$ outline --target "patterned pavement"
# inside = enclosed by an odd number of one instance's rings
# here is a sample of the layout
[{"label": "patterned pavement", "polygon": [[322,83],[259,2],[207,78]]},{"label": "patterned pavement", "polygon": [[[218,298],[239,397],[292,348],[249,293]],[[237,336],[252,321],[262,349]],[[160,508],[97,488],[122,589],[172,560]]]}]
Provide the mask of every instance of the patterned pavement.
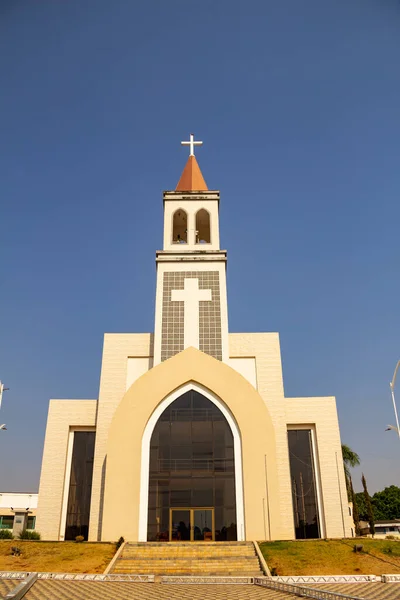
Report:
[{"label": "patterned pavement", "polygon": [[[38,580],[24,596],[24,600],[169,600],[227,600],[294,600],[294,596],[253,585],[235,585],[223,584],[211,585],[140,583],[72,581]],[[8,580],[0,582],[0,593],[3,598],[9,590],[13,588],[18,582]]]},{"label": "patterned pavement", "polygon": [[0,598],[4,598],[7,594],[10,591],[20,583],[20,581],[16,580],[0,580]]},{"label": "patterned pavement", "polygon": [[[25,596],[23,600],[162,600],[226,600],[294,600],[296,596],[253,585],[245,585],[213,584],[207,585],[197,584],[174,584],[113,582],[68,581],[46,580],[38,580]],[[369,600],[400,600],[400,583],[337,583],[335,584],[318,584],[306,587],[322,589]],[[19,582],[15,580],[0,580],[0,598],[4,598]]]},{"label": "patterned pavement", "polygon": [[324,584],[317,584],[306,586],[308,587],[321,589],[366,599],[367,600],[400,600],[400,583],[372,583],[346,583]]}]

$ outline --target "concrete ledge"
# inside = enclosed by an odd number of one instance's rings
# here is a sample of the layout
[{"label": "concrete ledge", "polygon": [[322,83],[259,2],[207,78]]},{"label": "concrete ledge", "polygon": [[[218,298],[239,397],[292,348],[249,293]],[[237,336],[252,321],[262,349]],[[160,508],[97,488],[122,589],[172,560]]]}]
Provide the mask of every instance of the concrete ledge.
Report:
[{"label": "concrete ledge", "polygon": [[[43,580],[86,581],[100,581],[105,582],[109,581],[128,582],[143,582],[154,583],[155,577],[154,575],[128,574],[105,574],[65,573],[37,572],[36,574],[38,579]],[[0,574],[0,579],[16,579],[25,580],[30,573],[19,571],[2,571]]]},{"label": "concrete ledge", "polygon": [[254,547],[264,574],[266,576],[271,577],[271,573],[259,546],[257,542],[258,541],[253,541]]},{"label": "concrete ledge", "polygon": [[270,580],[284,583],[299,584],[315,584],[344,583],[356,583],[377,582],[381,582],[381,577],[373,575],[318,575],[314,576],[272,576]]},{"label": "concrete ledge", "polygon": [[227,584],[248,585],[254,583],[254,577],[240,577],[226,576],[228,577],[218,576],[213,577],[211,576],[206,577],[196,576],[161,576],[160,581],[163,584],[214,584]]},{"label": "concrete ledge", "polygon": [[37,581],[38,577],[37,573],[31,573],[19,584],[5,596],[5,600],[21,600],[26,594],[34,584]]},{"label": "concrete ledge", "polygon": [[254,578],[254,584],[260,586],[280,592],[288,593],[293,595],[307,598],[311,598],[315,600],[366,600],[362,597],[360,597],[321,589],[277,581],[273,581],[272,578]]},{"label": "concrete ledge", "polygon": [[122,553],[123,549],[127,543],[125,540],[120,546],[116,552],[108,565],[105,570],[103,574],[109,574],[115,563]]},{"label": "concrete ledge", "polygon": [[383,583],[393,583],[397,582],[400,583],[400,574],[385,574],[381,576],[381,579]]}]

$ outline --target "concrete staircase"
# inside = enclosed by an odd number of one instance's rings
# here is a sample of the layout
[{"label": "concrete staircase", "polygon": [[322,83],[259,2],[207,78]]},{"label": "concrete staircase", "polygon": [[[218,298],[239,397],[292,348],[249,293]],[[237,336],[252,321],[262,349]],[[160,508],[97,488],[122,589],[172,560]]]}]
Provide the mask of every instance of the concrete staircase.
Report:
[{"label": "concrete staircase", "polygon": [[219,576],[262,576],[259,560],[252,542],[166,542],[162,543],[145,542],[141,543],[127,543],[110,572],[117,574],[125,573],[131,574],[178,575]]}]

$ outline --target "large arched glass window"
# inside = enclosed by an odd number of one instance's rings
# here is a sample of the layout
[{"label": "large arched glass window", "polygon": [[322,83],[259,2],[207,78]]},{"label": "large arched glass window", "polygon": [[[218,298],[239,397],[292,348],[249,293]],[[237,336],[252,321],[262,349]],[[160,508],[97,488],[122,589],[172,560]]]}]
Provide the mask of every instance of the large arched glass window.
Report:
[{"label": "large arched glass window", "polygon": [[173,216],[173,240],[172,238],[173,243],[187,243],[187,213],[182,209],[177,209]]},{"label": "large arched glass window", "polygon": [[235,470],[234,459],[234,441],[232,432],[226,418],[215,404],[195,390],[190,390],[169,405],[162,414],[155,427],[150,442],[149,494],[148,515],[148,541],[221,541],[237,539],[236,524]]},{"label": "large arched glass window", "polygon": [[211,243],[210,220],[210,215],[208,211],[204,209],[200,209],[196,214],[196,243]]}]

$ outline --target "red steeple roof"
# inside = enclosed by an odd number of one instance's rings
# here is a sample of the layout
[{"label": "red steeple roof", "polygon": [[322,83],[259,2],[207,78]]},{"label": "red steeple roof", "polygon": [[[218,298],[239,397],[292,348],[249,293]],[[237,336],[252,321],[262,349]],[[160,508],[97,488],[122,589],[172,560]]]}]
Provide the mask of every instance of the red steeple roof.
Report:
[{"label": "red steeple roof", "polygon": [[196,159],[194,155],[190,155],[177,185],[175,191],[207,191],[208,189],[207,185],[201,172],[200,168]]}]

